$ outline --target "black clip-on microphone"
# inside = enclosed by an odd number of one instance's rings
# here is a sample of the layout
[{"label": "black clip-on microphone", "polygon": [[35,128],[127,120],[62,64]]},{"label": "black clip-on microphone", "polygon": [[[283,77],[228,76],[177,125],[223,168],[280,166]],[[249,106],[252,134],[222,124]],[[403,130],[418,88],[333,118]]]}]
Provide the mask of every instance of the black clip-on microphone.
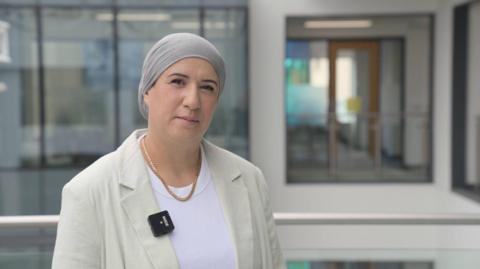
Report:
[{"label": "black clip-on microphone", "polygon": [[174,230],[174,226],[172,221],[167,210],[148,216],[148,221],[150,225],[152,232],[155,237],[158,237],[162,235],[167,234]]}]

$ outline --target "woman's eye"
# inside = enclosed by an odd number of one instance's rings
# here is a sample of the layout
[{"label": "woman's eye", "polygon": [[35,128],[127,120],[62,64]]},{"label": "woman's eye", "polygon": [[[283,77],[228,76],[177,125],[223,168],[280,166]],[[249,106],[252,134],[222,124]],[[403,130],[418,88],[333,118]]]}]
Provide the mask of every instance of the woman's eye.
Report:
[{"label": "woman's eye", "polygon": [[215,89],[215,88],[209,85],[205,85],[201,87],[209,91],[214,91]]},{"label": "woman's eye", "polygon": [[171,84],[180,85],[184,85],[184,81],[181,79],[173,79],[171,82]]}]

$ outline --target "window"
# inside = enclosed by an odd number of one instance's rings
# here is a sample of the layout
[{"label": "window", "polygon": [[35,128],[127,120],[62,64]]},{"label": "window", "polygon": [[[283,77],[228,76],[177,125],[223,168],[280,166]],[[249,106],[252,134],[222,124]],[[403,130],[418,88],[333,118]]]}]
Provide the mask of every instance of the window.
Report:
[{"label": "window", "polygon": [[5,47],[2,51],[9,60],[0,62],[0,138],[0,168],[9,169],[20,167],[37,166],[40,162],[40,129],[39,104],[40,100],[39,91],[38,60],[38,43],[36,42],[38,37],[35,25],[35,14],[32,9],[22,8],[16,9],[3,7],[0,11],[0,20],[4,26],[2,29],[9,38],[2,41]]},{"label": "window", "polygon": [[205,35],[219,50],[224,57],[226,62],[226,71],[227,77],[224,91],[222,93],[219,104],[206,137],[216,144],[221,145],[245,158],[248,156],[248,105],[248,101],[247,62],[245,55],[247,50],[246,13],[231,9],[224,10],[207,10],[205,13],[205,23],[204,27]]},{"label": "window", "polygon": [[287,29],[286,52],[284,64],[285,76],[285,108],[287,132],[287,182],[421,182],[430,181],[431,161],[430,95],[431,89],[431,49],[432,19],[431,15],[399,16],[388,17],[330,18],[295,17],[287,18]]},{"label": "window", "polygon": [[[42,10],[43,41],[43,69],[45,88],[44,104],[45,114],[44,136],[46,165],[51,166],[85,166],[91,163],[99,157],[113,150],[115,143],[114,113],[113,56],[113,31],[111,22],[101,20],[101,15],[107,13],[107,9],[81,9],[47,8]],[[86,31],[81,29],[91,29]]]}]

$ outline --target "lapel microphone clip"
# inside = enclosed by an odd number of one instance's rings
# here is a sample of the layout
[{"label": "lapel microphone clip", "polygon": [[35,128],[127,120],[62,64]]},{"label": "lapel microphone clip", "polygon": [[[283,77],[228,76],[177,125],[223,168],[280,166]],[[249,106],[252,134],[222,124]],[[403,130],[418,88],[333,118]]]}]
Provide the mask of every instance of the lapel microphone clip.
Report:
[{"label": "lapel microphone clip", "polygon": [[155,237],[158,237],[162,235],[167,234],[174,230],[174,226],[169,214],[167,210],[148,216],[148,221],[150,225],[152,232]]}]

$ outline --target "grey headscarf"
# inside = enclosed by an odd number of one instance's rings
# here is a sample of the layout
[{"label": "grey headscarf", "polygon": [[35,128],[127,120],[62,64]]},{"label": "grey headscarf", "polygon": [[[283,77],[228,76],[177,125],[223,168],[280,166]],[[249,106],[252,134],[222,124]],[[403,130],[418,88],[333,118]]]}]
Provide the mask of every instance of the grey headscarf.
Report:
[{"label": "grey headscarf", "polygon": [[143,95],[150,90],[160,75],[171,65],[182,59],[190,57],[197,57],[207,60],[213,67],[216,72],[219,79],[219,86],[220,94],[223,89],[225,81],[225,68],[223,58],[217,49],[207,40],[197,35],[189,33],[177,33],[167,35],[161,39],[151,48],[147,54],[143,64],[141,79],[139,84],[138,93],[138,103],[140,112],[146,120],[148,117],[148,109],[145,104],[143,99]]}]

